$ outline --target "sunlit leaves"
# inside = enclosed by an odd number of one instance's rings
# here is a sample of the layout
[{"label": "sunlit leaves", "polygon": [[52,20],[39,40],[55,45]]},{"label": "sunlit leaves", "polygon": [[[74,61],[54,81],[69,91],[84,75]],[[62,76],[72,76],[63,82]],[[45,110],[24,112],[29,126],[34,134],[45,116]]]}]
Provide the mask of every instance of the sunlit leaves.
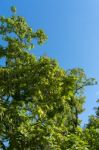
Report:
[{"label": "sunlit leaves", "polygon": [[[4,58],[4,64],[0,68],[0,148],[8,150],[47,150],[87,150],[88,146],[87,135],[90,141],[89,129],[84,131],[78,126],[80,125],[79,114],[83,112],[83,105],[85,101],[85,98],[83,94],[84,88],[89,85],[93,85],[97,83],[94,78],[87,78],[83,69],[76,68],[66,71],[60,67],[56,60],[48,57],[43,56],[38,59],[33,55],[32,55],[27,51],[35,46],[33,40],[37,40],[37,43],[41,45],[47,40],[47,36],[41,28],[34,32],[23,17],[15,15],[16,9],[15,7],[11,7],[12,12],[14,13],[13,16],[6,18],[2,16],[0,18],[0,34],[1,38],[0,53],[0,59]],[[93,128],[92,132],[98,134],[98,127],[95,131]],[[8,145],[4,144],[4,140],[8,142]]]},{"label": "sunlit leaves", "polygon": [[[26,18],[24,18],[20,16],[12,16],[8,18],[2,17],[1,15],[0,20],[0,33],[2,36],[3,40],[7,41],[10,44],[12,40],[17,40],[15,41],[24,46],[22,47],[26,49],[31,49],[35,46],[34,45],[32,41],[37,38],[38,44],[42,44],[47,40],[47,36],[46,35],[42,29],[39,29],[35,32],[33,31],[31,27],[30,28],[25,19]],[[15,7],[11,7],[11,9],[14,13],[16,11]]]}]

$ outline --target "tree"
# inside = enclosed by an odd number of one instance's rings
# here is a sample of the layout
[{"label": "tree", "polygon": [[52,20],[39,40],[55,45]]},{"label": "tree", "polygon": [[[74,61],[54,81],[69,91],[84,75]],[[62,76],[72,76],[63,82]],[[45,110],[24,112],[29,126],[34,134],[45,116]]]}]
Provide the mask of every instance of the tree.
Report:
[{"label": "tree", "polygon": [[74,85],[74,86],[71,93],[70,94],[69,103],[71,111],[71,123],[69,122],[70,125],[72,122],[73,131],[73,133],[75,129],[79,124],[80,126],[79,114],[81,114],[84,110],[83,105],[85,101],[85,96],[83,96],[84,90],[86,86],[88,86],[92,85],[97,84],[96,80],[93,78],[87,78],[87,77],[83,69],[79,68],[75,68],[71,70],[68,70],[67,72],[68,76],[73,77],[76,79]]},{"label": "tree", "polygon": [[53,59],[43,56],[38,59],[33,55],[30,54],[28,50],[34,48],[33,40],[36,39],[39,44],[43,44],[47,37],[43,30],[40,29],[35,32],[31,29],[24,18],[19,16],[15,15],[16,10],[15,7],[11,7],[12,12],[14,13],[11,17],[7,18],[0,16],[0,33],[1,37],[0,54],[0,59],[4,58],[5,62],[0,68],[0,132],[0,148],[5,150],[49,150],[63,150],[67,149],[70,150],[77,149],[81,150],[83,149],[87,149],[87,144],[84,138],[81,140],[83,133],[79,126],[80,124],[78,116],[83,110],[84,97],[82,92],[85,86],[94,84],[97,82],[92,78],[87,78],[83,70],[78,68],[66,71],[59,67],[58,63]]},{"label": "tree", "polygon": [[[95,107],[96,113],[96,115],[92,115],[89,117],[89,121],[87,125],[86,123],[86,126],[84,130],[85,135],[86,139],[86,142],[87,140],[90,148],[90,150],[98,150],[99,148],[99,141],[98,143],[99,135],[99,106],[97,107]],[[99,102],[99,100],[96,101]]]}]

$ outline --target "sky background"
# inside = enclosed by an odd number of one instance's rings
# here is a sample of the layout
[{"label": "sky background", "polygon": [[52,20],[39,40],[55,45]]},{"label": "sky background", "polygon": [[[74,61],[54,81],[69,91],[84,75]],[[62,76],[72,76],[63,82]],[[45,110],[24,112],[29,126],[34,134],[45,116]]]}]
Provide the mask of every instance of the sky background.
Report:
[{"label": "sky background", "polygon": [[[1,0],[0,3],[0,15],[7,16],[11,15],[10,10],[10,6],[14,6],[13,5],[17,7],[17,14],[25,17],[31,27],[35,30],[39,28],[42,28],[48,36],[48,41],[42,46],[38,46],[34,48],[31,52],[35,54],[38,57],[45,54],[53,58],[57,59],[57,62],[58,60],[60,66],[65,69],[70,69],[74,68],[79,67],[84,69],[88,77],[93,77],[97,79],[98,82],[99,80],[99,68],[98,70],[99,64],[99,0],[21,0]],[[96,101],[99,97],[99,85],[96,86],[90,87],[88,87],[85,92],[86,98],[85,108],[86,108],[85,112],[79,117],[83,120],[83,124],[87,122],[88,118],[89,115],[94,113],[93,107],[97,105]]]}]

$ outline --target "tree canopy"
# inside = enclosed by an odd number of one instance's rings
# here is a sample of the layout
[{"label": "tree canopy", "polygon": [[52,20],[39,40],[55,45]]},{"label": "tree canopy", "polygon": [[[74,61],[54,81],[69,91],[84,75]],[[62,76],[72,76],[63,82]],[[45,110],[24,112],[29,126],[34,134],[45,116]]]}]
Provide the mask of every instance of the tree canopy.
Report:
[{"label": "tree canopy", "polygon": [[96,116],[91,116],[88,123],[84,129],[80,127],[81,121],[79,118],[79,114],[81,114],[84,110],[83,105],[85,101],[84,91],[85,87],[96,84],[96,80],[93,78],[88,78],[85,73],[83,69],[79,68],[69,69],[71,70],[65,70],[60,67],[56,60],[46,56],[43,56],[38,59],[34,55],[29,53],[30,49],[34,48],[33,40],[36,40],[39,45],[43,44],[47,40],[47,36],[42,29],[38,29],[37,31],[33,31],[31,27],[27,23],[24,17],[18,16],[16,14],[16,8],[11,6],[11,11],[14,12],[12,16],[7,18],[2,16],[0,18],[0,60],[4,59],[4,63],[0,67],[0,149],[3,150],[77,150],[98,150],[99,148],[98,140],[99,134],[99,108],[96,108]]}]

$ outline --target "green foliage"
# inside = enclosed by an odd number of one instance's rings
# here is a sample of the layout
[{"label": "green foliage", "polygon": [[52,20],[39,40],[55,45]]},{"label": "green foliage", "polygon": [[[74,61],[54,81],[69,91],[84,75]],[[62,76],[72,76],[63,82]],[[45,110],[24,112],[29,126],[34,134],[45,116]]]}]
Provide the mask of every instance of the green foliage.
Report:
[{"label": "green foliage", "polygon": [[13,6],[12,5],[11,10],[13,13],[16,13],[16,8],[17,7]]},{"label": "green foliage", "polygon": [[[99,106],[95,108],[96,112],[96,113],[95,117],[94,115],[92,115],[89,117],[89,121],[87,125],[86,126],[85,130],[84,130],[86,141],[88,142],[90,149],[91,150],[98,150],[99,148]],[[99,102],[98,100],[97,102]]]},{"label": "green foliage", "polygon": [[[86,128],[84,131],[80,128],[80,121],[78,115],[84,111],[83,105],[85,101],[85,98],[83,94],[84,88],[89,85],[93,85],[97,82],[92,78],[87,78],[83,70],[79,68],[77,68],[66,71],[59,67],[58,63],[53,59],[43,56],[38,59],[33,55],[31,55],[27,50],[34,48],[33,40],[37,40],[37,44],[43,44],[47,38],[47,37],[43,30],[39,29],[34,32],[23,17],[18,16],[14,16],[7,18],[0,16],[0,34],[1,38],[0,53],[0,59],[4,58],[5,60],[4,65],[0,66],[0,130],[0,149],[9,150],[77,150],[88,150],[90,146],[89,142],[91,138],[90,131],[91,130]],[[12,12],[16,12],[16,7],[11,7]],[[92,134],[96,134],[97,130],[92,129]],[[95,135],[96,139],[99,136]]]}]

